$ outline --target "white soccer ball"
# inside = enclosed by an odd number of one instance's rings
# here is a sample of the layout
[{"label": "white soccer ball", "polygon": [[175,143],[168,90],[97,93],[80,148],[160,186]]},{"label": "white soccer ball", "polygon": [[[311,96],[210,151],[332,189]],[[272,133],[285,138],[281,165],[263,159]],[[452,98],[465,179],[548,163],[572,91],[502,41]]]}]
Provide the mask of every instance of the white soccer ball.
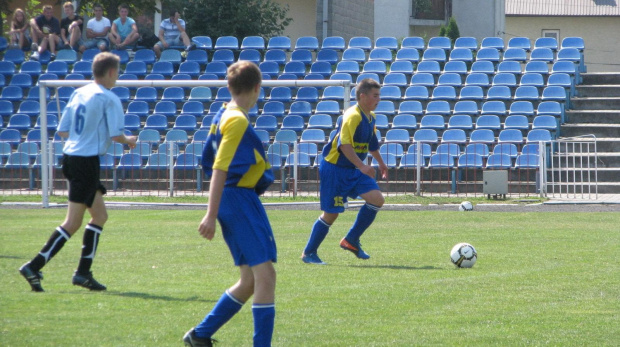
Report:
[{"label": "white soccer ball", "polygon": [[473,209],[473,205],[471,202],[467,201],[463,201],[460,205],[459,207],[459,211],[472,211]]},{"label": "white soccer ball", "polygon": [[460,268],[469,268],[473,267],[476,262],[477,258],[477,253],[475,249],[471,244],[465,243],[459,243],[453,247],[450,253],[451,262],[456,266]]}]

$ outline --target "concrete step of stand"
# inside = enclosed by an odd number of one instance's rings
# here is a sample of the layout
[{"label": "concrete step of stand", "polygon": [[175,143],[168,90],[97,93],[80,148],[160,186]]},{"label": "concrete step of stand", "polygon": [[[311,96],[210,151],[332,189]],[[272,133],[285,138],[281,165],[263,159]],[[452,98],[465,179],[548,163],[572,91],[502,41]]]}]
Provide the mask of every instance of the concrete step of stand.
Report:
[{"label": "concrete step of stand", "polygon": [[577,85],[577,91],[578,97],[584,98],[593,97],[620,97],[620,85]]},{"label": "concrete step of stand", "polygon": [[593,134],[598,138],[611,137],[615,137],[620,136],[620,123],[574,123],[566,123],[561,126],[561,137],[572,137],[576,136]]},{"label": "concrete step of stand", "polygon": [[576,110],[616,110],[620,109],[620,97],[576,97],[571,99],[571,109]]},{"label": "concrete step of stand", "polygon": [[620,111],[612,110],[569,110],[565,113],[568,123],[609,123],[620,124]]},{"label": "concrete step of stand", "polygon": [[614,72],[605,72],[601,73],[585,73],[581,74],[582,80],[581,85],[614,85],[612,84],[620,85],[620,73]]}]

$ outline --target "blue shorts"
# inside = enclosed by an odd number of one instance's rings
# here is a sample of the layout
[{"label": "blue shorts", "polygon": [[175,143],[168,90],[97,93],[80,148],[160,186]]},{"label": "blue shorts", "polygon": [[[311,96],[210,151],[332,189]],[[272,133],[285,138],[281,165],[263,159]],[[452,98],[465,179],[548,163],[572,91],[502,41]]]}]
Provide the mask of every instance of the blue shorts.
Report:
[{"label": "blue shorts", "polygon": [[222,234],[229,248],[236,266],[245,265],[254,266],[268,261],[277,262],[276,244],[270,224],[263,206],[253,189],[233,187],[225,187],[223,191],[218,216],[218,220],[222,228]]},{"label": "blue shorts", "polygon": [[330,213],[340,213],[344,212],[344,205],[347,201],[347,197],[355,198],[373,190],[379,190],[378,185],[374,179],[363,173],[356,168],[349,168],[335,165],[324,160],[320,164],[319,170],[320,176],[320,198],[321,210]]},{"label": "blue shorts", "polygon": [[107,38],[94,38],[88,40],[84,42],[84,46],[86,49],[95,48],[99,48],[100,43],[101,44],[105,44],[106,49],[110,48],[109,47],[109,42]]}]

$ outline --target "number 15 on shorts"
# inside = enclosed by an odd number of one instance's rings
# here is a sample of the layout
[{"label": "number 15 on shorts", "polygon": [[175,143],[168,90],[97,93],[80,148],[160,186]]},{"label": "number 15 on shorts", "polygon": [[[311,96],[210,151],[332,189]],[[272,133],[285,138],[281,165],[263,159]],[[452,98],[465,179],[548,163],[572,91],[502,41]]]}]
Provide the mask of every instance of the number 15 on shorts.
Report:
[{"label": "number 15 on shorts", "polygon": [[343,203],[344,198],[341,196],[338,196],[334,197],[334,206],[337,207],[343,207],[344,205],[344,201]]}]

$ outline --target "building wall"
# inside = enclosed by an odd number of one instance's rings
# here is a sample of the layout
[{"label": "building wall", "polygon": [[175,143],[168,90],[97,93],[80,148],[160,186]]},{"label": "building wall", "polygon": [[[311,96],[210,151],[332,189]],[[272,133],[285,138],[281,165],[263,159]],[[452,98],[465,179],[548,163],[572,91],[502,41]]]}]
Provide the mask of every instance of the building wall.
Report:
[{"label": "building wall", "polygon": [[[374,12],[375,1],[371,0],[328,0],[328,21],[327,36],[342,36],[347,42],[351,37],[358,36],[366,36],[374,39],[374,25],[375,21],[374,16]],[[326,0],[317,0],[315,4],[316,8],[316,20],[315,24],[317,37],[322,41],[323,35],[323,2]]]},{"label": "building wall", "polygon": [[620,33],[620,18],[614,17],[506,17],[506,40],[514,36],[523,36],[531,38],[533,44],[536,38],[541,37],[544,29],[550,30],[559,29],[559,41],[566,37],[576,36],[583,37],[585,41],[585,62],[587,66],[588,72],[620,72],[620,36],[616,33]]},{"label": "building wall", "polygon": [[400,39],[409,36],[410,27],[409,26],[409,21],[411,14],[412,5],[411,0],[375,0],[375,9],[374,20],[376,24],[374,28],[374,37],[391,36]]},{"label": "building wall", "polygon": [[315,25],[317,15],[316,10],[316,6],[313,1],[293,0],[274,0],[274,2],[284,6],[288,5],[289,9],[287,16],[293,19],[282,35],[290,37],[293,45],[299,37],[306,36],[313,36],[317,35]]},{"label": "building wall", "polygon": [[505,7],[505,0],[459,0],[453,2],[453,15],[457,22],[461,36],[469,36],[476,37],[480,43],[484,37],[497,36],[501,36],[504,31]]}]

